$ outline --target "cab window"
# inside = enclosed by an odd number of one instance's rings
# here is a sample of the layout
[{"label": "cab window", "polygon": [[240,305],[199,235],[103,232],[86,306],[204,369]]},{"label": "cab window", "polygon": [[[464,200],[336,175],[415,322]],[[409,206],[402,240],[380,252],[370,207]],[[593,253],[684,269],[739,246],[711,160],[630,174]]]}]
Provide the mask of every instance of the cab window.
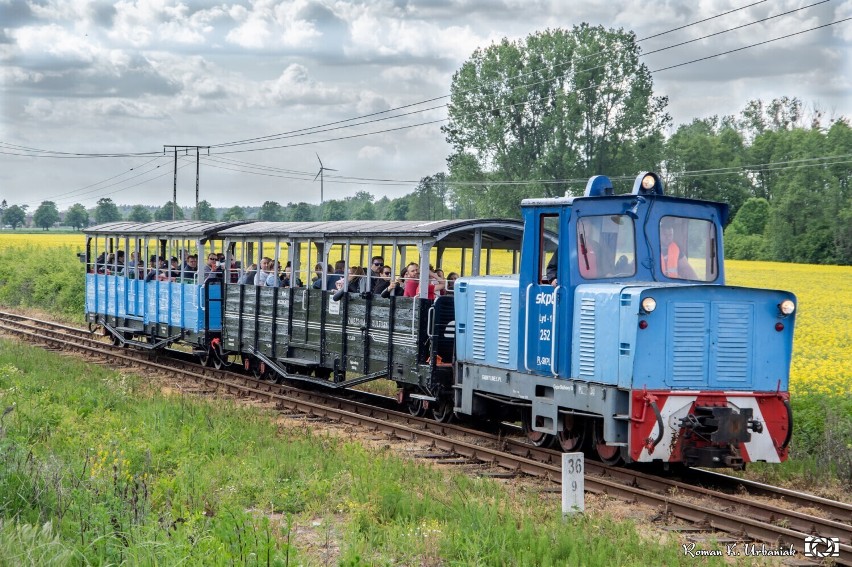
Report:
[{"label": "cab window", "polygon": [[708,220],[670,216],[663,216],[660,221],[659,230],[660,247],[659,254],[659,266],[663,275],[667,278],[707,282],[715,280],[718,274],[717,242],[715,224]]},{"label": "cab window", "polygon": [[538,247],[539,251],[538,266],[539,282],[545,284],[554,282],[557,278],[558,260],[558,251],[550,239],[554,237],[558,238],[559,228],[559,215],[554,213],[540,214],[539,233],[538,237],[539,243]]},{"label": "cab window", "polygon": [[636,274],[634,220],[626,215],[601,215],[581,217],[577,222],[577,253],[579,274],[586,279],[597,279],[632,276]]}]

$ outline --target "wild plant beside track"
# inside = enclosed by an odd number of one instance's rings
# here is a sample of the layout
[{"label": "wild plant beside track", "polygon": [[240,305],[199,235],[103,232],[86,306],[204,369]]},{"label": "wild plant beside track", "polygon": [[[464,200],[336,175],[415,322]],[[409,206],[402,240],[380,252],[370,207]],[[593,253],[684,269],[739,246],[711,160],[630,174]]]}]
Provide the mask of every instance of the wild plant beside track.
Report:
[{"label": "wild plant beside track", "polygon": [[[790,461],[782,466],[755,464],[751,468],[762,476],[796,482],[803,477],[808,484],[832,484],[838,481],[852,487],[852,400],[852,328],[847,323],[852,320],[852,266],[825,266],[727,260],[727,284],[790,290],[798,296],[798,308],[790,386],[795,425]],[[81,322],[84,305],[84,267],[75,254],[84,249],[84,237],[79,234],[22,234],[0,233],[0,305],[36,308],[58,314],[67,320]],[[511,271],[511,258],[496,255],[492,260],[497,271]],[[457,260],[449,256],[444,260],[451,265]]]},{"label": "wild plant beside track", "polygon": [[142,378],[0,339],[0,407],[10,408],[0,425],[0,565],[158,564],[215,565],[605,565],[690,564],[675,540],[666,545],[641,539],[633,524],[591,514],[562,521],[558,501],[531,491],[511,499],[496,481],[454,475],[318,431],[276,422],[274,413],[225,401],[166,395]]}]

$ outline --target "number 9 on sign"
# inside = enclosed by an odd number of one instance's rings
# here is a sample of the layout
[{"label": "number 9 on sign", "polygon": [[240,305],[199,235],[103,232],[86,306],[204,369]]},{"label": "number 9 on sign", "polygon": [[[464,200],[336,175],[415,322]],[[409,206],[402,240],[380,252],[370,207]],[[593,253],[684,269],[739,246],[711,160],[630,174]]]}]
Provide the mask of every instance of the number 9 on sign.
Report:
[{"label": "number 9 on sign", "polygon": [[584,511],[584,457],[583,453],[562,453],[562,516]]}]

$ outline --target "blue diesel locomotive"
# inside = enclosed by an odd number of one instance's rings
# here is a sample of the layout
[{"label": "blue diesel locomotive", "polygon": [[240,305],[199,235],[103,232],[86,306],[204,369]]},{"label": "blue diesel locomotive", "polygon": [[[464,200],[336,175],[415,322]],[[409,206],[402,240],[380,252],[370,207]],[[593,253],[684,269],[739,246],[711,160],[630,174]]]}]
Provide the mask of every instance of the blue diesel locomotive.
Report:
[{"label": "blue diesel locomotive", "polygon": [[[91,324],[103,326],[116,343],[156,349],[175,343],[189,344],[204,362],[219,366],[237,364],[261,377],[309,382],[340,390],[380,378],[397,384],[400,401],[413,413],[431,412],[436,419],[521,421],[529,440],[538,446],[555,442],[566,452],[589,446],[605,463],[656,462],[739,468],[752,461],[785,461],[792,430],[788,385],[796,302],[792,293],[725,286],[722,233],[728,212],[727,205],[666,196],[658,174],[642,173],[629,194],[615,195],[610,180],[603,175],[590,178],[583,197],[524,200],[522,220],[389,221],[296,223],[116,223],[87,230],[87,317]],[[388,294],[385,279],[412,264],[410,293]],[[441,268],[462,272],[452,289],[435,292],[432,276]],[[196,255],[210,264],[192,274],[182,263]],[[511,258],[509,274],[495,275],[498,254]],[[136,270],[117,258],[124,250],[135,256]],[[170,256],[181,268],[165,265]],[[137,266],[148,259],[147,272]]]},{"label": "blue diesel locomotive", "polygon": [[[698,466],[738,468],[751,461],[779,462],[785,460],[793,426],[788,390],[796,298],[787,292],[725,286],[722,231],[728,212],[727,205],[665,196],[661,179],[652,172],[638,176],[630,194],[614,196],[610,179],[600,175],[589,180],[583,198],[527,199],[522,204],[525,231],[519,275],[513,278],[463,278],[455,284],[456,345],[455,404],[457,413],[483,417],[510,405],[522,404],[522,416],[532,439],[543,443],[555,435],[565,451],[576,450],[586,439],[605,462],[678,462]],[[554,260],[545,253],[542,236],[551,228],[559,233],[559,247]]]}]

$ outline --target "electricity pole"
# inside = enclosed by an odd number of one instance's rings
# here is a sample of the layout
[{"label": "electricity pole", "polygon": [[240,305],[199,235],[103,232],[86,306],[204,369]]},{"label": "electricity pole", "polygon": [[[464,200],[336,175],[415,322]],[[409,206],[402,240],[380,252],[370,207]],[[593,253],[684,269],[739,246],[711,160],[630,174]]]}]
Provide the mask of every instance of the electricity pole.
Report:
[{"label": "electricity pole", "polygon": [[172,220],[176,220],[176,213],[177,207],[176,203],[177,193],[177,163],[178,151],[184,151],[185,155],[189,155],[188,153],[190,149],[195,149],[196,153],[196,187],[195,202],[196,218],[199,214],[198,208],[199,198],[200,157],[199,149],[206,149],[209,157],[209,150],[210,146],[184,145],[164,145],[164,154],[170,148],[174,153],[174,170]]}]

